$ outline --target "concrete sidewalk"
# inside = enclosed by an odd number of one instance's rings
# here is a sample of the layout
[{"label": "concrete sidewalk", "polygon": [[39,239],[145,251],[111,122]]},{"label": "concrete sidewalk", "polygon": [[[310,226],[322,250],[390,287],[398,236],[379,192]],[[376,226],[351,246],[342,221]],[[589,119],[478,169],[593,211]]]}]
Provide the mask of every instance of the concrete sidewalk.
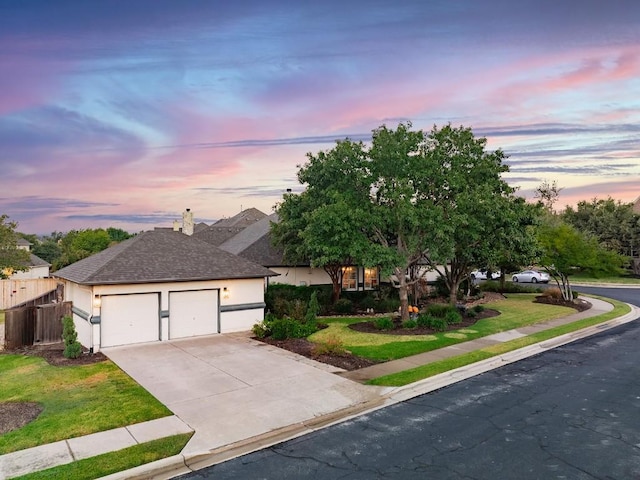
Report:
[{"label": "concrete sidewalk", "polygon": [[[167,479],[287,440],[345,420],[443,387],[464,379],[635,319],[640,309],[633,307],[631,313],[613,320],[429,378],[404,387],[390,388],[366,386],[355,382],[403,370],[513,339],[603,313],[613,308],[609,303],[589,298],[593,306],[590,310],[528,327],[508,331],[434,351],[352,372],[345,372],[240,336],[223,336],[209,337],[224,347],[213,356],[207,352],[205,339],[179,343],[167,352],[166,363],[184,362],[186,357],[177,350],[196,359],[199,368],[214,367],[233,378],[225,380],[215,374],[218,382],[228,385],[226,391],[208,392],[215,397],[215,403],[203,398],[186,399],[177,397],[167,389],[165,393],[152,392],[155,396],[169,395],[162,400],[176,414],[181,404],[188,407],[183,413],[161,419],[55,443],[0,456],[0,480],[113,451],[155,439],[196,430],[196,436],[181,454],[106,477],[110,480],[140,478]],[[250,348],[249,363],[234,366],[233,358],[238,359],[236,350],[230,348],[236,344],[242,348]],[[198,424],[198,411],[209,410],[214,405],[221,415],[213,421],[204,419],[204,423]],[[144,359],[122,349],[111,357],[130,357],[127,368],[133,368]],[[154,377],[150,389],[164,388],[162,379]],[[328,388],[328,401],[318,397]],[[277,381],[278,370],[288,381]],[[189,379],[183,379],[185,389],[190,388]],[[255,361],[265,366],[256,372]],[[304,382],[311,376],[310,387]],[[292,410],[296,406],[307,410]],[[250,428],[255,424],[260,428]]]}]

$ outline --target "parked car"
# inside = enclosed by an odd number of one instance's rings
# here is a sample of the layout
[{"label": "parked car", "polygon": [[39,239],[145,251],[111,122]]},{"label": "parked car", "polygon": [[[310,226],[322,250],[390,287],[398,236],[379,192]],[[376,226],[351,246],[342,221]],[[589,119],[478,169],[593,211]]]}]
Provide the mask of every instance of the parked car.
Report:
[{"label": "parked car", "polygon": [[[470,273],[470,278],[473,280],[487,280],[488,276],[488,271],[486,270],[478,269],[480,270],[475,270]],[[491,279],[494,280],[500,278],[500,272],[492,272],[491,275]]]},{"label": "parked car", "polygon": [[527,270],[519,273],[514,274],[512,277],[512,281],[517,283],[517,282],[540,283],[549,283],[549,275],[544,272],[540,272],[532,270]]}]

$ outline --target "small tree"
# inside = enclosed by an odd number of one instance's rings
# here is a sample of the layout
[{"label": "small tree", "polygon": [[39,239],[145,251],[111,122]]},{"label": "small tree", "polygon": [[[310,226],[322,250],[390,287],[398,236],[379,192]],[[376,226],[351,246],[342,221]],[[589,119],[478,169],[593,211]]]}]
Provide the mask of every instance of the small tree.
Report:
[{"label": "small tree", "polygon": [[315,325],[317,316],[320,311],[320,306],[317,297],[317,291],[313,291],[310,298],[305,316],[305,323],[309,325]]},{"label": "small tree", "polygon": [[62,335],[65,346],[63,354],[66,358],[75,359],[81,355],[82,351],[82,345],[77,340],[77,334],[72,317],[68,316],[63,316],[63,331]]}]

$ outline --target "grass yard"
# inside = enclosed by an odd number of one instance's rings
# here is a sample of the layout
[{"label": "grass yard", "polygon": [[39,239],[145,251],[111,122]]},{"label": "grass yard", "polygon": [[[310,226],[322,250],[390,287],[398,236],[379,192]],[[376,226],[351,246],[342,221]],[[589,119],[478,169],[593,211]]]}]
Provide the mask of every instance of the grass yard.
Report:
[{"label": "grass yard", "polygon": [[329,318],[322,320],[330,326],[311,335],[308,340],[319,343],[334,337],[339,338],[346,349],[359,356],[378,361],[388,361],[433,350],[512,329],[521,327],[564,316],[576,312],[572,308],[533,303],[536,294],[509,294],[507,299],[485,304],[485,307],[501,311],[500,316],[479,320],[473,327],[430,335],[396,335],[363,333],[348,328],[349,324],[368,320],[361,317]]},{"label": "grass yard", "polygon": [[37,419],[21,428],[0,436],[0,455],[65,439],[129,425],[170,415],[169,410],[110,361],[71,367],[53,367],[40,357],[10,354],[1,354],[0,359],[0,377],[2,381],[0,392],[0,402],[37,402],[44,408]]},{"label": "grass yard", "polygon": [[[596,278],[591,277],[582,275],[573,275],[569,277],[571,283],[579,283],[599,285],[613,284],[636,285],[640,285],[640,278],[635,278],[623,276],[610,277]],[[579,287],[575,287],[573,288],[579,290]]]},{"label": "grass yard", "polygon": [[164,458],[178,454],[184,447],[193,434],[189,433],[165,438],[137,445],[118,451],[109,453],[36,472],[15,478],[14,480],[52,480],[56,479],[75,480],[91,480],[129,469]]},{"label": "grass yard", "polygon": [[614,300],[597,297],[614,304],[614,309],[610,312],[543,331],[531,335],[481,349],[476,351],[424,365],[411,369],[371,380],[367,383],[371,385],[392,386],[402,386],[448,371],[540,342],[568,333],[602,323],[630,312],[628,305]]}]

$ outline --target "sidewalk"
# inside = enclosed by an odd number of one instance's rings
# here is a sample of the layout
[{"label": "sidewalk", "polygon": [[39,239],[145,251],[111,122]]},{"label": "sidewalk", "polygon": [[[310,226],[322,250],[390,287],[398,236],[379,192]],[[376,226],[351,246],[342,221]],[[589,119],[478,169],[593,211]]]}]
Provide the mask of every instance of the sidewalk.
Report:
[{"label": "sidewalk", "polygon": [[[360,386],[371,390],[370,399],[336,411],[304,421],[293,420],[289,426],[272,430],[266,434],[243,439],[231,438],[221,447],[213,449],[206,453],[190,455],[185,453],[105,477],[110,480],[141,478],[159,478],[166,479],[227,460],[325,427],[368,412],[412,398],[509,363],[602,331],[632,320],[638,316],[640,309],[634,306],[629,314],[614,320],[555,338],[426,379],[403,387],[389,388]],[[0,456],[0,480],[9,478],[109,452],[115,451],[137,444],[172,435],[194,431],[182,419],[175,415],[152,421],[20,451]],[[516,338],[604,313],[612,309],[611,304],[589,297],[593,307],[589,310],[531,326],[499,333],[464,343],[351,372],[336,372],[343,378],[361,382],[383,375],[397,372]],[[326,374],[330,375],[323,364],[319,364]]]}]

